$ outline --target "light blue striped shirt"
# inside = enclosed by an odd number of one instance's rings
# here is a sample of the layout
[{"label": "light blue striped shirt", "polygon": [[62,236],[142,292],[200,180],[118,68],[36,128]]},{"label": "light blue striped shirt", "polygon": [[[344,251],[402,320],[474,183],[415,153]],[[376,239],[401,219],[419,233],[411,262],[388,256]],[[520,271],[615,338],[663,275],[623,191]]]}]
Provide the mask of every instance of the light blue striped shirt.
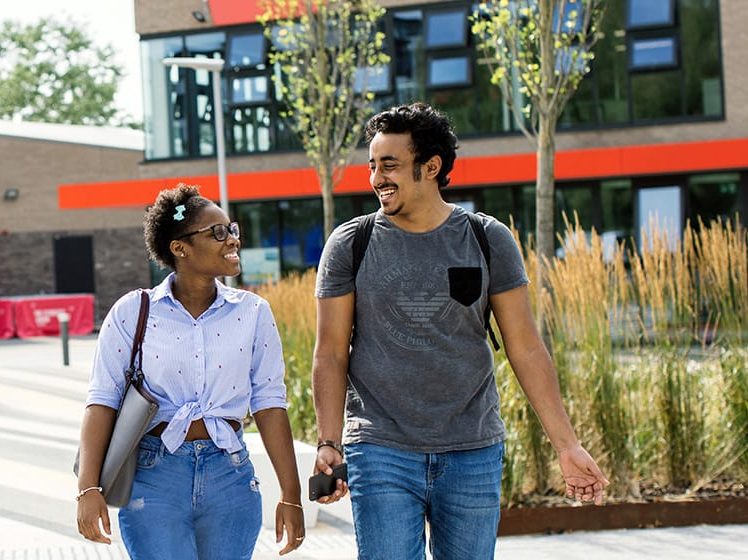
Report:
[{"label": "light blue striped shirt", "polygon": [[[224,419],[242,420],[248,411],[252,413],[269,408],[286,408],[286,393],[281,342],[269,304],[254,293],[227,287],[216,280],[217,298],[197,320],[174,298],[171,287],[174,277],[174,272],[150,291],[150,309],[143,347],[143,369],[146,387],[161,406],[147,430],[162,422],[169,422],[161,436],[166,448],[173,452],[182,444],[191,422],[202,418],[212,439],[218,447],[234,452],[242,448],[235,432]],[[135,290],[123,296],[112,306],[101,327],[90,380],[87,405],[98,404],[118,409],[125,385],[124,371],[128,366],[140,305],[139,291]]]}]

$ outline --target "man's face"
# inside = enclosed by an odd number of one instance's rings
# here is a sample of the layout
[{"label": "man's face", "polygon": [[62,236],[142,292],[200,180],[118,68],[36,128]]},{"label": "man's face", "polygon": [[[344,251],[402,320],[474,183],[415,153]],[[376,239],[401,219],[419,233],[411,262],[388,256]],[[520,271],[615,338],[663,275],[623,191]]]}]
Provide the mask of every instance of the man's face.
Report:
[{"label": "man's face", "polygon": [[414,155],[411,149],[411,133],[393,134],[387,134],[377,133],[369,144],[370,183],[378,198],[384,213],[389,216],[394,216],[402,213],[414,210],[423,194],[425,187],[422,180],[422,164],[414,163]]}]

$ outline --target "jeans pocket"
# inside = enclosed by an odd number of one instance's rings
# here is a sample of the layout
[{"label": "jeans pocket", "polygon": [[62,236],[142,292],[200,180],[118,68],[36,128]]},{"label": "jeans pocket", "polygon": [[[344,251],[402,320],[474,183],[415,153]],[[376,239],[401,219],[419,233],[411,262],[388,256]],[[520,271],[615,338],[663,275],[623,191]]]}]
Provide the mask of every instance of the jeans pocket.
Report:
[{"label": "jeans pocket", "polygon": [[235,469],[239,469],[249,463],[249,455],[247,449],[243,448],[241,450],[228,454],[229,459],[232,465]]},{"label": "jeans pocket", "polygon": [[139,469],[151,469],[155,467],[158,463],[159,451],[154,449],[146,448],[141,447],[138,451],[137,465]]},{"label": "jeans pocket", "polygon": [[482,290],[482,267],[449,267],[448,271],[449,287],[450,297],[465,306],[469,306],[476,302],[480,297]]}]

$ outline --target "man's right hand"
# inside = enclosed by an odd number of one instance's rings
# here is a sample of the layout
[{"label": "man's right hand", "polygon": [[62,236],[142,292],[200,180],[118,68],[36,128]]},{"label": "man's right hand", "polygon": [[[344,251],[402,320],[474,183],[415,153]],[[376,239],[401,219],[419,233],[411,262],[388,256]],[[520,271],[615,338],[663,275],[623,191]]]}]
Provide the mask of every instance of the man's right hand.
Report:
[{"label": "man's right hand", "polygon": [[[343,458],[337,450],[328,446],[323,446],[318,449],[314,471],[314,474],[321,472],[331,476],[333,473],[332,468],[343,462]],[[336,502],[346,495],[348,491],[348,484],[338,478],[335,492],[331,495],[319,498],[317,502],[323,504],[328,504]]]}]

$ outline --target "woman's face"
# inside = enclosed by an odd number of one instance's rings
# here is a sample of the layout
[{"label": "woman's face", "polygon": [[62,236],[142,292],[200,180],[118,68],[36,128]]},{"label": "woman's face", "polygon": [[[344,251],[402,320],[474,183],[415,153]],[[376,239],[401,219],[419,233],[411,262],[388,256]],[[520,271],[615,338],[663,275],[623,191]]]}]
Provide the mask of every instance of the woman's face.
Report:
[{"label": "woman's face", "polygon": [[[240,271],[240,261],[238,252],[241,245],[238,235],[238,226],[234,231],[237,235],[232,234],[229,221],[222,209],[212,203],[201,210],[186,235],[181,237],[182,250],[177,252],[177,260],[180,272],[192,272],[212,277],[228,276],[232,277],[238,275]],[[226,235],[225,239],[219,241],[216,237],[221,238]]]}]

